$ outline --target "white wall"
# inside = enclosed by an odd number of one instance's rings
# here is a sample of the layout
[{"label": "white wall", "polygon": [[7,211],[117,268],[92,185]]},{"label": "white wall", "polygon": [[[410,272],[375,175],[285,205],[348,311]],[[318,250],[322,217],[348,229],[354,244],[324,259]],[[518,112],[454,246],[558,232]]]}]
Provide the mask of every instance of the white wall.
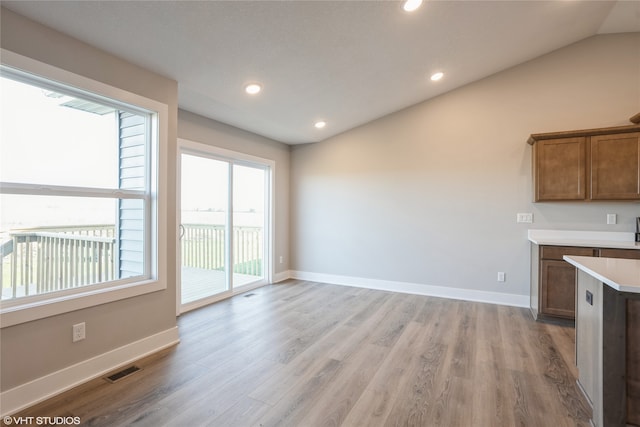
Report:
[{"label": "white wall", "polygon": [[[525,143],[531,133],[631,124],[627,120],[640,110],[640,33],[596,36],[316,144],[297,146],[292,150],[291,190],[293,271],[360,278],[462,289],[524,295],[529,293],[529,245],[526,239],[527,228],[543,228],[633,231],[632,217],[640,216],[639,203],[532,203],[531,172],[531,147]],[[517,212],[534,212],[535,223],[531,225],[515,223]],[[606,213],[618,213],[619,225],[606,226]],[[498,271],[506,272],[507,281],[499,284],[496,279]]]}]

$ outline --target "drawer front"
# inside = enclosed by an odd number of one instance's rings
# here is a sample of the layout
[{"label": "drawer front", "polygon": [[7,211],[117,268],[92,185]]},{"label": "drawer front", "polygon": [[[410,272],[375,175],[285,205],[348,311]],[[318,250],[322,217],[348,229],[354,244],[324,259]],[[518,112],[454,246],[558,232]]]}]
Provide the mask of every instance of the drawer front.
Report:
[{"label": "drawer front", "polygon": [[599,254],[600,257],[615,258],[636,259],[640,260],[640,250],[630,249],[600,249]]},{"label": "drawer front", "polygon": [[541,250],[540,259],[559,260],[563,260],[563,255],[584,256],[594,256],[594,249],[585,247],[577,247],[555,246],[541,246],[540,250]]}]

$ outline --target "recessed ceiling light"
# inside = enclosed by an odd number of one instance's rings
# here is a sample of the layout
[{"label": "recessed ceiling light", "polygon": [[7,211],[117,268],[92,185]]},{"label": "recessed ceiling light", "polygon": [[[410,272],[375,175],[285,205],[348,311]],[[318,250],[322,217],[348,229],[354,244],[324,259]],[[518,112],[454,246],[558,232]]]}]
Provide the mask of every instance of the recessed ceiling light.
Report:
[{"label": "recessed ceiling light", "polygon": [[250,83],[245,86],[245,92],[251,95],[259,94],[258,93],[262,91],[262,87],[260,84],[256,83]]},{"label": "recessed ceiling light", "polygon": [[433,74],[432,74],[430,78],[433,81],[437,81],[441,79],[444,75],[444,73],[442,72],[437,72]]},{"label": "recessed ceiling light", "polygon": [[421,5],[423,0],[406,0],[403,5],[403,9],[408,12],[412,12],[419,8]]},{"label": "recessed ceiling light", "polygon": [[324,121],[318,121],[314,124],[315,128],[320,129],[324,128],[326,126],[326,122]]}]

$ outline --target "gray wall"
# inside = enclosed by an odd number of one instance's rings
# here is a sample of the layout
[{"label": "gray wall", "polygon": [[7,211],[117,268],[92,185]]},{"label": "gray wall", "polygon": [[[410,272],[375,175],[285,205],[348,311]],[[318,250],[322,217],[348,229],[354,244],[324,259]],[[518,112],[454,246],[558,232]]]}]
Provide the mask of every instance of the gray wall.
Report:
[{"label": "gray wall", "polygon": [[[640,33],[596,36],[347,132],[320,143],[295,147],[292,151],[291,191],[292,227],[291,236],[292,270],[524,295],[529,295],[529,245],[526,239],[528,228],[633,231],[632,217],[640,216],[639,203],[532,203],[531,172],[531,147],[525,143],[531,133],[621,125],[640,110]],[[516,224],[517,212],[533,212],[535,224]],[[618,213],[619,225],[606,225],[606,213]],[[498,270],[506,272],[507,281],[499,284],[496,279]]]},{"label": "gray wall", "polygon": [[[169,106],[169,138],[168,199],[169,213],[167,223],[168,232],[166,253],[169,284],[166,290],[1,329],[0,369],[1,375],[0,390],[4,391],[82,361],[176,326],[175,310],[176,302],[175,278],[176,268],[172,260],[176,260],[175,221],[175,158],[177,127],[177,86],[176,82],[130,64],[97,49],[26,19],[6,9],[1,10],[1,44],[2,48],[164,103]],[[71,325],[86,321],[87,339],[74,345],[71,341]]]},{"label": "gray wall", "polygon": [[[180,110],[178,114],[178,136],[181,138],[267,159],[275,162],[274,202],[275,218],[274,230],[275,258],[275,274],[286,272],[289,268],[289,185],[290,149],[288,145],[265,138],[209,119],[190,112]],[[283,256],[283,264],[279,263],[279,256]]]}]

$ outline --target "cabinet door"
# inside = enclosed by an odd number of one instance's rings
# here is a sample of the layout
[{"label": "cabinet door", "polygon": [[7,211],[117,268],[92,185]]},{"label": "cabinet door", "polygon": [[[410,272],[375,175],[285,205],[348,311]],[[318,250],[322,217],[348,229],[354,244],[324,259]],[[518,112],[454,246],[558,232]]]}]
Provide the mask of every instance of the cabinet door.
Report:
[{"label": "cabinet door", "polygon": [[594,136],[590,138],[591,161],[591,199],[598,200],[619,200],[640,199],[640,133],[626,133],[624,134]]},{"label": "cabinet door", "polygon": [[535,201],[570,200],[586,200],[586,140],[583,136],[577,138],[563,138],[538,141],[534,146],[534,193]]},{"label": "cabinet door", "polygon": [[552,260],[542,260],[540,263],[540,282],[541,286],[540,305],[540,312],[544,314],[572,319],[575,318],[575,301],[576,269],[572,265],[564,261]]}]

